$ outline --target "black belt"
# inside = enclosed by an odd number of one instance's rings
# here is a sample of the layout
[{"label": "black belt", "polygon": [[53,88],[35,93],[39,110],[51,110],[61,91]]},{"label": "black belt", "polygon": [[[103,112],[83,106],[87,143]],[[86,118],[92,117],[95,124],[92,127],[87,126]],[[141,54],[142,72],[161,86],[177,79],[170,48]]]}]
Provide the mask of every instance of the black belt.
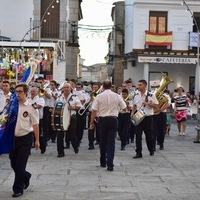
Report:
[{"label": "black belt", "polygon": [[29,132],[28,134],[21,136],[15,136],[15,138],[22,138],[30,135],[31,134],[35,133],[33,132]]},{"label": "black belt", "polygon": [[110,118],[118,119],[117,118],[117,116],[106,116],[104,117],[99,117],[99,119]]}]

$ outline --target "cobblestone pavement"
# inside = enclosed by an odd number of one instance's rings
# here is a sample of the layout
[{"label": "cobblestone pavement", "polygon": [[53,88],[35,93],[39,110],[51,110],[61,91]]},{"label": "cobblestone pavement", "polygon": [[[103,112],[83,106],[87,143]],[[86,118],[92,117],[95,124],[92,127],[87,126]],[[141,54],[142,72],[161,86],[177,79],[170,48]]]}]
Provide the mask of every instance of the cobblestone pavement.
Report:
[{"label": "cobblestone pavement", "polygon": [[[200,200],[200,144],[194,144],[193,141],[196,135],[195,126],[197,122],[189,119],[186,134],[186,136],[178,136],[177,131],[176,122],[173,122],[170,135],[166,137],[163,151],[157,150],[154,156],[150,156],[143,138],[143,159],[133,159],[135,144],[129,144],[124,152],[120,150],[120,142],[116,140],[116,151],[114,163],[115,167],[113,172],[108,171],[104,168],[99,168],[99,150],[96,145],[94,150],[88,150],[87,131],[85,131],[83,140],[81,144],[79,153],[75,154],[72,148],[65,150],[66,157],[57,159],[56,144],[49,142],[46,153],[41,156],[40,151],[33,150],[29,160],[27,168],[32,174],[31,182],[29,187],[19,199],[28,200],[89,200],[101,199],[108,200]],[[14,175],[10,167],[8,155],[0,155],[0,199],[5,200],[12,199],[12,186]]]}]

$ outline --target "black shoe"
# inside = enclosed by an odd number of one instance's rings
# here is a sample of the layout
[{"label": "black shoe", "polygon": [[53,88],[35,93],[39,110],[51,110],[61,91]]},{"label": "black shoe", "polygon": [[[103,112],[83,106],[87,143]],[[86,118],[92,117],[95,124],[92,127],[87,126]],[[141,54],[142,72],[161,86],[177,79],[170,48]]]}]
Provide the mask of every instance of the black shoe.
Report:
[{"label": "black shoe", "polygon": [[63,154],[58,154],[57,157],[60,158],[66,156]]},{"label": "black shoe", "polygon": [[70,147],[70,145],[67,145],[63,148],[65,149],[69,149]]},{"label": "black shoe", "polygon": [[15,193],[11,196],[14,197],[19,197],[23,195],[23,193],[21,192],[17,193]]},{"label": "black shoe", "polygon": [[41,154],[44,154],[46,151],[46,149],[42,149],[41,152]]},{"label": "black shoe", "polygon": [[193,143],[200,143],[200,141],[196,140],[198,141],[193,141]]},{"label": "black shoe", "polygon": [[24,184],[24,189],[27,189],[28,188],[30,184],[30,181],[31,175],[30,178],[27,179]]},{"label": "black shoe", "polygon": [[75,155],[76,154],[78,154],[79,150],[79,148],[74,148]]},{"label": "black shoe", "polygon": [[99,145],[99,142],[96,142],[95,145]]},{"label": "black shoe", "polygon": [[150,151],[150,156],[154,156],[154,151],[152,151],[151,153]]},{"label": "black shoe", "polygon": [[108,166],[107,169],[109,171],[113,171],[115,169],[112,167]]},{"label": "black shoe", "polygon": [[105,164],[101,164],[100,167],[105,168],[107,166]]},{"label": "black shoe", "polygon": [[91,146],[87,149],[89,150],[93,150],[94,148],[94,146]]},{"label": "black shoe", "polygon": [[135,154],[137,155],[133,156],[134,159],[141,158],[142,158],[142,154]]},{"label": "black shoe", "polygon": [[131,143],[134,143],[134,139],[131,139]]},{"label": "black shoe", "polygon": [[56,143],[55,140],[52,140],[52,143]]},{"label": "black shoe", "polygon": [[122,145],[121,150],[125,150],[125,146],[123,146]]},{"label": "black shoe", "polygon": [[160,150],[164,150],[164,146],[162,145],[160,145]]}]

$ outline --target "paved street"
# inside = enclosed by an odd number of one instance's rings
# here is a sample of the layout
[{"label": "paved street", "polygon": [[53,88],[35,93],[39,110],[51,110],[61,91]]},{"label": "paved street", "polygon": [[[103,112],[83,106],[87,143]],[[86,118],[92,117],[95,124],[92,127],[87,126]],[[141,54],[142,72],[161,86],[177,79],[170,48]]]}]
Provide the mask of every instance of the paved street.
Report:
[{"label": "paved street", "polygon": [[[143,140],[143,159],[133,159],[134,151],[134,144],[129,144],[124,152],[120,150],[120,142],[116,141],[116,151],[114,163],[115,167],[113,172],[108,171],[104,168],[99,168],[99,148],[96,146],[95,150],[89,151],[87,141],[87,131],[85,131],[84,138],[81,144],[79,154],[75,154],[72,149],[65,150],[66,157],[62,158],[57,158],[56,144],[50,143],[45,154],[41,156],[40,151],[33,150],[29,160],[27,168],[32,174],[31,182],[29,187],[19,199],[28,200],[72,200],[76,199],[81,200],[93,200],[97,199],[114,200],[200,200],[200,144],[194,144],[193,141],[196,135],[195,125],[198,123],[193,120],[189,120],[186,137],[177,135],[176,123],[173,123],[170,136],[166,137],[164,151],[157,150],[153,157],[149,156],[144,139]],[[10,167],[9,160],[7,155],[0,155],[0,199],[5,200],[12,199],[12,185],[14,175]]]}]

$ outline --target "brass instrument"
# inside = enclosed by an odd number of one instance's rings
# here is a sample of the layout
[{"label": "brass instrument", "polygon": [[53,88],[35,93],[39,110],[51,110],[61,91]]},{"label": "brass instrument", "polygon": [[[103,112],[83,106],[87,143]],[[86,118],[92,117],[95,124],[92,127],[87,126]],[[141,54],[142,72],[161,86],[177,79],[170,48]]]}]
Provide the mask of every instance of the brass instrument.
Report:
[{"label": "brass instrument", "polygon": [[39,89],[39,94],[38,92],[39,96],[44,96],[45,92],[45,89],[50,85],[50,81],[47,80],[45,84],[44,83],[44,87]]},{"label": "brass instrument", "polygon": [[61,84],[60,85],[58,88],[59,91],[61,91],[63,87],[66,83],[67,83],[69,82],[65,81]]},{"label": "brass instrument", "polygon": [[[167,74],[162,73],[162,78],[159,86],[154,92],[155,95],[158,101],[159,102],[158,107],[161,108],[167,104],[168,103],[168,99],[163,93],[164,88],[169,84],[173,82],[173,80],[171,80],[171,78],[166,75]],[[160,113],[160,111],[154,111],[155,116],[156,115]]]},{"label": "brass instrument", "polygon": [[[94,100],[98,94],[102,92],[103,88],[103,86],[102,86],[95,92],[96,91],[91,92],[90,97],[92,98],[90,100],[89,102],[85,102],[78,111],[78,114],[82,116],[86,111],[89,107],[93,101],[91,101],[92,100]],[[85,110],[84,108],[85,106]]]},{"label": "brass instrument", "polygon": [[123,100],[126,102],[130,100],[133,100],[135,96],[135,92],[133,91],[131,92],[130,92],[126,98]]}]

